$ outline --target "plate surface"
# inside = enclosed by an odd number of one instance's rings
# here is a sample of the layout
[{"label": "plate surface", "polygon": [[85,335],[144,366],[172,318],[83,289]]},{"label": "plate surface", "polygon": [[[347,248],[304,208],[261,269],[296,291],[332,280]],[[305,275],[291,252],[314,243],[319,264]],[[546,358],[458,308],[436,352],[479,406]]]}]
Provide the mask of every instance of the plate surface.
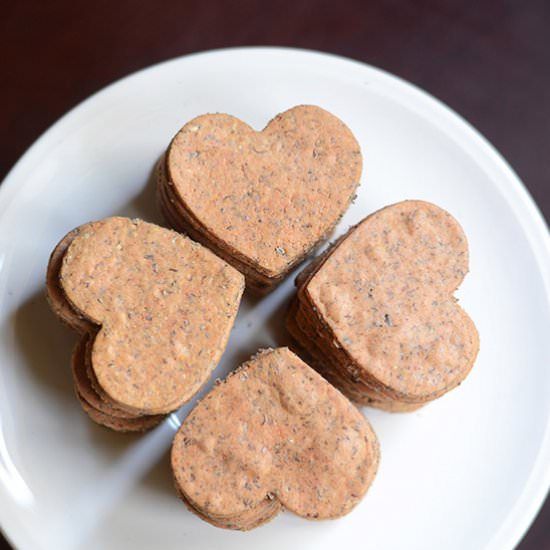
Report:
[{"label": "plate surface", "polygon": [[[199,548],[252,549],[306,548],[441,549],[505,549],[514,547],[539,508],[550,482],[550,337],[550,241],[544,222],[522,184],[495,150],[462,119],[431,97],[408,84],[372,67],[324,54],[286,49],[254,48],[210,52],[173,60],[125,78],[85,101],[46,132],[19,161],[0,188],[0,522],[8,538],[21,549]],[[363,502],[342,520],[313,523],[283,513],[267,526],[247,534],[214,529],[188,512],[173,493],[167,452],[173,433],[188,407],[145,436],[122,435],[103,430],[87,420],[72,394],[68,359],[76,337],[57,322],[46,306],[43,281],[49,253],[67,231],[83,222],[120,213],[160,222],[149,178],[154,163],[182,123],[203,112],[229,112],[260,130],[274,114],[301,103],[318,104],[344,119],[359,140],[364,154],[364,171],[357,201],[342,220],[337,233],[382,206],[407,198],[427,199],[449,210],[462,224],[470,241],[471,269],[457,296],[475,321],[481,335],[481,349],[474,371],[459,388],[414,414],[389,414],[364,408],[381,440],[382,460],[378,476]],[[289,342],[281,324],[293,284],[291,278],[263,301],[245,299],[217,376],[223,376],[259,348]]]}]

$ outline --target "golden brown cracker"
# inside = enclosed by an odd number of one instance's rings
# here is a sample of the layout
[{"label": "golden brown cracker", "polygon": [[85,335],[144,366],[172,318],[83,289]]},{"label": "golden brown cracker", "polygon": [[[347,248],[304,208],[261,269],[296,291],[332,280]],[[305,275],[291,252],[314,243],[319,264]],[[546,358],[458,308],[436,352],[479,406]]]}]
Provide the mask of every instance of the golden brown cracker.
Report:
[{"label": "golden brown cracker", "polygon": [[313,324],[322,325],[327,345],[322,351],[339,357],[341,374],[352,365],[354,370],[351,374],[397,402],[419,404],[440,396],[460,383],[473,366],[479,347],[477,330],[469,317],[456,303],[453,293],[462,281],[468,270],[468,250],[466,238],[460,226],[452,216],[435,205],[421,201],[405,201],[377,211],[352,229],[323,258],[314,269],[298,280],[298,296],[301,307],[305,307],[316,320]]},{"label": "golden brown cracker", "polygon": [[223,526],[234,528],[250,528],[239,525],[239,518],[261,516],[265,522],[269,517],[255,513],[257,506],[264,507],[267,500],[276,499],[285,508],[300,516],[311,519],[322,519],[338,517],[349,512],[365,494],[376,472],[379,458],[378,441],[368,422],[344,396],[285,347],[259,353],[218,385],[196,406],[183,423],[174,440],[172,451],[172,464],[177,488],[192,508]]},{"label": "golden brown cracker", "polygon": [[[58,276],[60,292],[50,300],[56,303],[62,297],[70,306],[69,311],[82,316],[94,327],[100,327],[95,336],[91,359],[95,380],[112,405],[137,414],[161,414],[174,410],[196,393],[215,367],[225,347],[237,310],[244,285],[242,275],[202,246],[174,232],[142,221],[123,218],[110,218],[82,226],[73,237],[63,256]],[[51,261],[49,273],[55,271]],[[53,310],[59,314],[59,306]]]},{"label": "golden brown cracker", "polygon": [[238,119],[226,114],[203,115],[187,123],[173,139],[166,156],[166,184],[173,186],[170,190],[185,225],[192,225],[203,237],[201,241],[207,245],[215,243],[228,262],[233,256],[253,270],[246,279],[266,277],[277,282],[330,234],[352,200],[361,175],[362,161],[359,145],[350,130],[337,117],[318,107],[301,105],[277,115],[260,133]]}]

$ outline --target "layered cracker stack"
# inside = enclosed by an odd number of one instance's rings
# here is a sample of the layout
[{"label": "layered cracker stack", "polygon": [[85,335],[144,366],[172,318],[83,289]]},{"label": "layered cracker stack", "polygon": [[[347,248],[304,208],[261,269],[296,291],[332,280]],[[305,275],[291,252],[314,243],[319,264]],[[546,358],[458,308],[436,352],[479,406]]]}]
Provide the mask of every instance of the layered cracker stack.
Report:
[{"label": "layered cracker stack", "polygon": [[451,215],[434,205],[423,201],[404,201],[374,213],[352,228],[296,278],[298,290],[287,319],[288,329],[325,377],[355,402],[392,411],[411,411],[442,395],[460,384],[472,367],[479,349],[478,334],[473,322],[457,303],[453,295],[468,271],[468,248],[464,232]]},{"label": "layered cracker stack", "polygon": [[72,364],[75,390],[83,408],[95,422],[120,431],[144,430],[158,423],[165,414],[178,408],[192,397],[208,379],[222,354],[237,312],[244,286],[242,275],[202,246],[172,231],[142,221],[123,218],[110,218],[81,226],[64,237],[53,252],[48,268],[47,283],[48,298],[54,312],[82,337],[74,352]]},{"label": "layered cracker stack", "polygon": [[331,234],[335,226],[350,204],[360,180],[362,161],[359,145],[350,130],[335,116],[316,106],[297,106],[277,116],[259,133],[237,118],[223,114],[212,114],[200,116],[185,124],[173,139],[158,166],[158,197],[163,213],[172,227],[186,233],[212,250],[245,275],[247,288],[257,294],[265,294],[281,281],[322,242]]},{"label": "layered cracker stack", "polygon": [[187,417],[174,439],[171,456],[176,488],[187,507],[203,519],[219,527],[243,530],[252,529],[270,520],[283,508],[307,519],[330,519],[347,514],[363,497],[375,476],[379,460],[378,441],[369,423],[346,398],[287,348],[277,348],[263,351],[244,364],[210,392]]}]

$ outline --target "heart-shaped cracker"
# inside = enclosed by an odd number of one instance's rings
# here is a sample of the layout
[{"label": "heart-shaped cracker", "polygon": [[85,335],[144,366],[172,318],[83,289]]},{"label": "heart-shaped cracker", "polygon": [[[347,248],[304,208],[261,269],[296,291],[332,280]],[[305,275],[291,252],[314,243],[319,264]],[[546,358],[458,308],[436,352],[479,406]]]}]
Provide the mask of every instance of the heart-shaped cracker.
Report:
[{"label": "heart-shaped cracker", "polygon": [[[207,249],[175,232],[142,221],[123,218],[109,218],[82,226],[63,239],[52,255],[48,271],[48,295],[54,311],[71,326],[90,339],[88,378],[91,385],[77,384],[80,397],[86,396],[82,388],[92,390],[112,409],[132,413],[130,417],[162,414],[174,410],[193,396],[207,379],[217,364],[224,349],[237,312],[244,285],[243,276]],[[96,406],[100,413],[110,412]]]},{"label": "heart-shaped cracker", "polygon": [[290,313],[288,327],[301,344],[318,360],[325,375],[353,400],[393,410],[405,410],[435,398],[455,387],[463,380],[473,366],[479,347],[478,334],[473,322],[452,297],[468,270],[468,246],[463,230],[451,215],[433,204],[421,201],[404,201],[376,212],[354,227],[298,279],[298,299]]},{"label": "heart-shaped cracker", "polygon": [[350,204],[360,179],[362,162],[360,147],[350,130],[336,117],[321,108],[313,106],[298,106],[276,116],[260,133],[238,119],[227,114],[209,114],[197,117],[183,127],[170,144],[159,183],[160,202],[171,224],[190,233],[196,239],[210,247],[245,275],[249,286],[257,290],[265,289],[278,282],[320,242],[327,237]]},{"label": "heart-shaped cracker", "polygon": [[219,384],[196,406],[183,423],[174,440],[171,457],[176,486],[184,502],[201,517],[219,527],[238,529],[250,529],[269,520],[283,507],[302,517],[313,519],[335,518],[348,513],[365,494],[375,475],[379,458],[378,441],[368,422],[344,396],[285,347],[261,352]]}]

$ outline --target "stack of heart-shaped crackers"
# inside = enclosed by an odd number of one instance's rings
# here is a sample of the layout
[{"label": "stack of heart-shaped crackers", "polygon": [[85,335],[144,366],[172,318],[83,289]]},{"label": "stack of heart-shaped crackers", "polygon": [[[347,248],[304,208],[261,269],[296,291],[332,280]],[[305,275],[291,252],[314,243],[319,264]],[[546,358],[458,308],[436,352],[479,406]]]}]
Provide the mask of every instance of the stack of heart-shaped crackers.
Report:
[{"label": "stack of heart-shaped crackers", "polygon": [[378,441],[368,422],[344,396],[285,347],[261,352],[216,386],[193,410],[184,421],[174,440],[171,457],[176,487],[184,503],[201,518],[219,527],[245,530],[253,528],[271,519],[283,508],[308,519],[323,519],[339,517],[349,512],[365,494],[375,475],[379,459]]},{"label": "stack of heart-shaped crackers", "polygon": [[259,294],[269,291],[330,234],[352,200],[361,175],[362,160],[359,145],[350,130],[335,116],[316,106],[297,106],[275,117],[261,133],[236,118],[225,114],[202,115],[185,124],[172,141],[158,168],[158,193],[160,205],[169,223],[211,249],[245,275],[247,288]]},{"label": "stack of heart-shaped crackers", "polygon": [[298,293],[289,313],[287,326],[300,345],[315,361],[315,366],[337,387],[355,402],[395,411],[412,410],[456,387],[467,375],[474,363],[479,347],[478,335],[474,324],[452,296],[468,271],[468,248],[464,232],[451,215],[432,204],[420,201],[405,201],[383,209],[369,216],[353,228],[297,278]]},{"label": "stack of heart-shaped crackers", "polygon": [[[201,518],[219,527],[247,530],[267,522],[284,508],[308,519],[337,518],[349,512],[367,492],[379,463],[378,441],[369,423],[343,394],[355,402],[392,411],[411,411],[459,385],[473,366],[479,347],[477,329],[453,296],[468,270],[468,245],[462,229],[450,214],[428,202],[406,201],[385,208],[365,218],[312,263],[296,278],[297,294],[289,310],[287,325],[299,347],[325,379],[287,348],[263,350],[216,385],[185,419],[173,442],[171,460],[177,491],[186,505]],[[267,293],[328,236],[351,203],[362,171],[360,147],[349,129],[336,117],[316,106],[298,106],[275,117],[260,133],[230,115],[202,115],[189,122],[176,135],[158,164],[157,194],[168,223],[205,245],[153,224],[117,217],[86,224],[65,235],[51,255],[47,279],[48,298],[55,313],[81,335],[72,360],[74,387],[83,409],[94,421],[119,431],[146,430],[191,398],[208,379],[223,353],[246,284],[254,293]]]},{"label": "stack of heart-shaped crackers", "polygon": [[209,378],[224,349],[237,312],[244,286],[243,276],[204,247],[175,232],[142,221],[123,218],[110,218],[81,226],[67,235],[54,250],[49,263],[47,281],[48,298],[55,313],[82,336],[73,356],[73,377],[76,392],[84,410],[97,422],[122,432],[149,429],[167,413],[176,409],[191,398]]}]

